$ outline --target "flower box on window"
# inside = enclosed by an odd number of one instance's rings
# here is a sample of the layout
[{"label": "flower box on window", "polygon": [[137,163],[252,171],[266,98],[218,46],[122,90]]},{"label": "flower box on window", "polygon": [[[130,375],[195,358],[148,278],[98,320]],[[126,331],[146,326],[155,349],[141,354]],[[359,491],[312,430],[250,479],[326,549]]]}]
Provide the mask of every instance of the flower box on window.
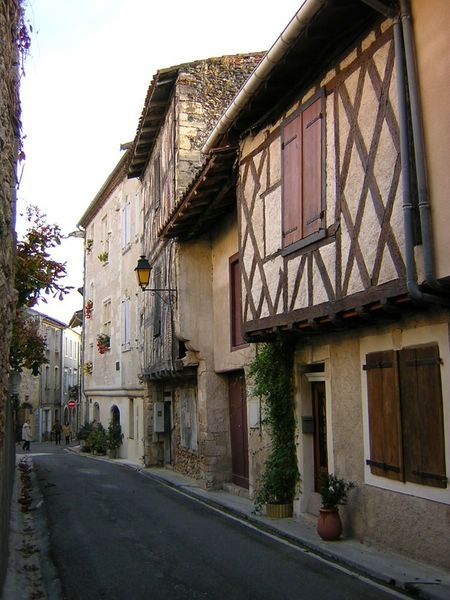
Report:
[{"label": "flower box on window", "polygon": [[83,372],[87,375],[93,374],[92,373],[93,369],[93,365],[91,361],[87,362],[83,365]]},{"label": "flower box on window", "polygon": [[105,354],[110,348],[110,336],[106,334],[100,334],[98,335],[97,336],[97,348],[99,353],[101,354]]},{"label": "flower box on window", "polygon": [[86,302],[85,309],[85,315],[86,319],[90,319],[92,315],[93,307],[93,303],[92,299],[90,299]]}]

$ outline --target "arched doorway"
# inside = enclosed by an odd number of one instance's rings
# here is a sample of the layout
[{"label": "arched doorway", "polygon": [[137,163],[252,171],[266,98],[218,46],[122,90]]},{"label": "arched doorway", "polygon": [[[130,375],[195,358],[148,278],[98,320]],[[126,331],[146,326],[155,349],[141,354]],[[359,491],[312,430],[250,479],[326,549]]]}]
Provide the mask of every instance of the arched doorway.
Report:
[{"label": "arched doorway", "polygon": [[115,405],[113,405],[111,409],[111,422],[113,426],[119,426],[120,424],[120,413],[119,408]]},{"label": "arched doorway", "polygon": [[109,451],[110,457],[114,458],[118,457],[120,452],[120,448],[122,444],[123,436],[121,429],[120,420],[120,412],[117,406],[113,405],[110,412],[110,422],[108,426],[109,447]]}]

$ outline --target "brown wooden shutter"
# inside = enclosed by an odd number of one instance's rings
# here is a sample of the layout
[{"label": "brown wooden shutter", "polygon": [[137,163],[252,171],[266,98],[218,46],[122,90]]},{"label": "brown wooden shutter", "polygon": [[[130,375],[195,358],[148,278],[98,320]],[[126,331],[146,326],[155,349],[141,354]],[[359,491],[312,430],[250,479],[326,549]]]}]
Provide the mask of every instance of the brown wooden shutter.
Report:
[{"label": "brown wooden shutter", "polygon": [[439,351],[437,344],[423,347],[407,348],[400,351],[400,384],[405,468],[405,476],[407,481],[443,488],[447,487],[445,457],[445,445]]},{"label": "brown wooden shutter", "polygon": [[301,146],[302,120],[301,114],[285,125],[283,132],[283,246],[288,246],[302,237],[302,214],[301,210],[302,200],[301,195],[302,189],[301,185],[302,177]]},{"label": "brown wooden shutter", "polygon": [[302,146],[303,180],[302,205],[303,205],[302,232],[302,238],[318,231],[321,226],[321,214],[322,210],[321,193],[321,157],[322,123],[321,100],[319,99],[305,109],[302,115],[302,136],[303,142]]},{"label": "brown wooden shutter", "polygon": [[367,354],[364,368],[367,373],[368,403],[370,439],[370,457],[366,461],[369,465],[373,474],[397,480],[403,480],[403,474],[399,389],[398,382],[398,372],[396,356],[394,351],[384,351]]}]

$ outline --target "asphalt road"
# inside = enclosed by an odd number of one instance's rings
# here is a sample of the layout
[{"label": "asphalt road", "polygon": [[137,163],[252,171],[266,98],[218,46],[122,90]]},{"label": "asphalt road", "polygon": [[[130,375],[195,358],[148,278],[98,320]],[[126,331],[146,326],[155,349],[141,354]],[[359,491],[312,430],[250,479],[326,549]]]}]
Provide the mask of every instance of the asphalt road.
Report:
[{"label": "asphalt road", "polygon": [[231,519],[141,473],[120,464],[94,460],[52,447],[51,453],[32,456],[48,517],[51,553],[62,584],[64,599],[69,600],[205,600],[340,600],[347,599],[382,600],[394,597],[389,592],[334,568],[318,559]]}]

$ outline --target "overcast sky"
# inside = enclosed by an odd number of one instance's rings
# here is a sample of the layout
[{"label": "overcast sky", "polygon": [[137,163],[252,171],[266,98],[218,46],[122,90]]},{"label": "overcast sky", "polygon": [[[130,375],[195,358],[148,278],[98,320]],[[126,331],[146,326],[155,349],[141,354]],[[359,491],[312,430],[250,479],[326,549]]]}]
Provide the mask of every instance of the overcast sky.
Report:
[{"label": "overcast sky", "polygon": [[[58,223],[66,235],[74,230],[80,218],[120,158],[120,144],[134,139],[149,82],[156,70],[185,62],[216,56],[265,50],[270,48],[302,4],[302,0],[279,0],[265,4],[257,0],[229,0],[220,3],[202,0],[25,0],[27,20],[32,27],[32,43],[21,84],[22,119],[26,161],[19,166],[18,214],[28,204],[38,204],[47,215],[47,222]],[[66,283],[79,288],[82,284],[82,240],[70,238],[53,258],[67,262],[68,276]],[[54,301],[38,306],[39,310],[66,323],[82,304],[81,296],[74,291],[62,302]]]}]

